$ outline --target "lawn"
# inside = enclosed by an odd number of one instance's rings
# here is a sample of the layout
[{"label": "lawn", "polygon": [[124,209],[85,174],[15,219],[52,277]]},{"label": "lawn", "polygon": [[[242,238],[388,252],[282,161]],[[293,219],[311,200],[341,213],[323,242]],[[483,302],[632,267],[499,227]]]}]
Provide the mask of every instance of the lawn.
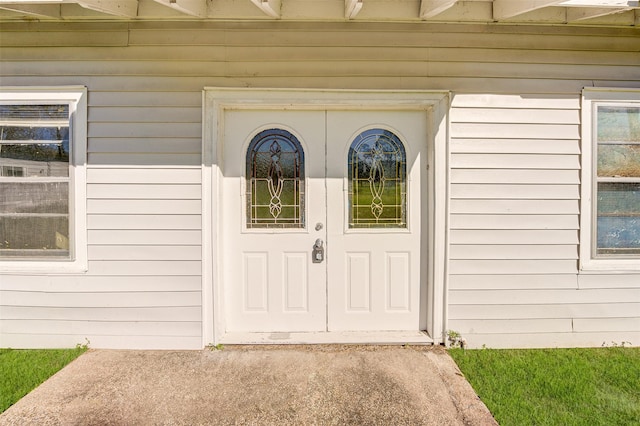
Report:
[{"label": "lawn", "polygon": [[451,349],[450,354],[482,400],[501,426],[518,425],[640,425],[640,348],[609,347],[605,348],[575,349],[498,350],[490,349],[473,350]]},{"label": "lawn", "polygon": [[73,360],[86,351],[86,347],[78,347],[74,349],[29,350],[0,349],[0,414],[32,390]]}]

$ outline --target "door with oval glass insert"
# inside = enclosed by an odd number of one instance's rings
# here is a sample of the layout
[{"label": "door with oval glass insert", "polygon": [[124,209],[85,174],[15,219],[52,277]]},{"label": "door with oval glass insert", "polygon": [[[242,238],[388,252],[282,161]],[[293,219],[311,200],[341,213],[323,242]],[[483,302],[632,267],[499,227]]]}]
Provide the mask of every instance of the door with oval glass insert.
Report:
[{"label": "door with oval glass insert", "polygon": [[[222,268],[226,332],[288,332],[420,330],[421,278],[424,274],[420,233],[423,221],[421,210],[423,195],[420,188],[426,175],[426,113],[422,111],[290,111],[271,109],[225,111],[222,168]],[[319,241],[324,251],[320,260],[313,248]]]}]

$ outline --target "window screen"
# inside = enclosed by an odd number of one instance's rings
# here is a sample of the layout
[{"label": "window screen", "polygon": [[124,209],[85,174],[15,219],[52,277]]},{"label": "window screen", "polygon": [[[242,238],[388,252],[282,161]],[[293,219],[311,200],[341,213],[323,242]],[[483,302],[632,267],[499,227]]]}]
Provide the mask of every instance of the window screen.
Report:
[{"label": "window screen", "polygon": [[69,167],[70,149],[69,126],[69,104],[21,104],[17,105],[0,105],[0,258],[17,260],[39,258],[70,259],[69,240]]},{"label": "window screen", "polygon": [[623,106],[599,105],[596,110],[597,118],[596,126],[597,144],[597,198],[596,255],[608,256],[615,255],[619,256],[640,254],[640,107],[632,106]]}]

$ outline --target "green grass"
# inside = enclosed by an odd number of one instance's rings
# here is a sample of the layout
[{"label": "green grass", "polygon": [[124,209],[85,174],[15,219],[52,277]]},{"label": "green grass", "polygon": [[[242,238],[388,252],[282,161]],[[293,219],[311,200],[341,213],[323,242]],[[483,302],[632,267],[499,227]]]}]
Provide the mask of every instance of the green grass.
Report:
[{"label": "green grass", "polygon": [[512,350],[494,350],[490,349],[474,350],[451,349],[450,353],[467,379],[501,426],[518,425],[640,425],[640,348],[610,347],[612,348]]},{"label": "green grass", "polygon": [[86,351],[86,347],[79,347],[73,349],[29,350],[0,349],[0,414],[21,398],[80,355]]}]

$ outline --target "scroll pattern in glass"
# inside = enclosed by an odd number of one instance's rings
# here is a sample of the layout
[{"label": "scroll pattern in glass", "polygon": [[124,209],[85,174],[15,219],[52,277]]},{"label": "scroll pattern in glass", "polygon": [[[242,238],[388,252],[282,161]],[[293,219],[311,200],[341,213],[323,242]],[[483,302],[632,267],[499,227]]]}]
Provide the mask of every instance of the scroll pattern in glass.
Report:
[{"label": "scroll pattern in glass", "polygon": [[284,129],[269,129],[261,132],[254,137],[248,148],[246,162],[247,192],[246,196],[247,204],[247,228],[304,228],[305,224],[304,209],[304,154],[301,144],[294,135]]},{"label": "scroll pattern in glass", "polygon": [[630,106],[597,106],[597,146],[598,150],[597,161],[597,234],[596,255],[640,255],[640,107]]},{"label": "scroll pattern in glass", "polygon": [[405,149],[401,141],[393,132],[382,129],[370,129],[359,134],[351,144],[348,155],[348,190],[349,228],[406,228],[407,224],[406,203],[407,205],[406,160]]}]

